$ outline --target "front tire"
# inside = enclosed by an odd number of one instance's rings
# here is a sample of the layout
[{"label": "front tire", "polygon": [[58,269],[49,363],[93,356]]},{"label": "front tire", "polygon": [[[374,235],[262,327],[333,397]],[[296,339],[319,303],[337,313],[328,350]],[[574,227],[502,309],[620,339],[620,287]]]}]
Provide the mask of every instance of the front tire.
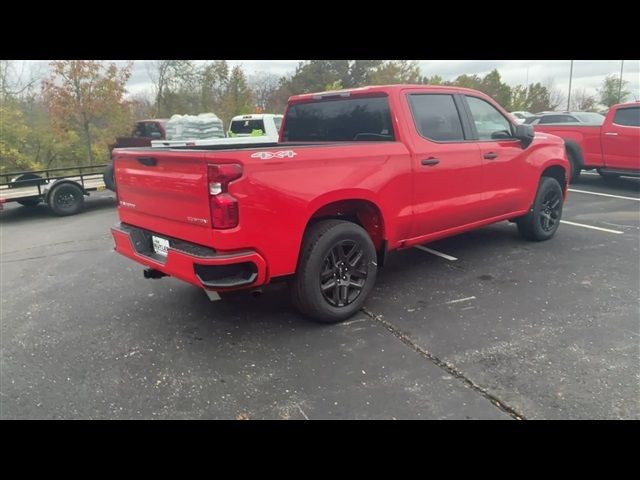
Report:
[{"label": "front tire", "polygon": [[360,309],[375,283],[377,272],[377,257],[375,248],[369,235],[362,227],[354,223],[340,220],[322,220],[310,227],[304,239],[296,273],[290,286],[293,303],[300,312],[319,322],[326,323],[335,323],[348,319]]},{"label": "front tire", "polygon": [[517,223],[520,234],[526,239],[536,241],[544,241],[553,237],[559,226],[561,218],[564,198],[562,188],[556,179],[551,177],[542,177],[538,189],[534,203],[532,208],[528,214],[518,219]]}]

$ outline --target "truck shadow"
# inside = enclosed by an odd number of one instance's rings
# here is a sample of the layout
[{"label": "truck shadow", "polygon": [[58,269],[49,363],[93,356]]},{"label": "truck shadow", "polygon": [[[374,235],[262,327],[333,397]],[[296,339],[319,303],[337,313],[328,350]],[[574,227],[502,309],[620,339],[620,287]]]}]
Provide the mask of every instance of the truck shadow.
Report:
[{"label": "truck shadow", "polygon": [[628,177],[606,178],[599,175],[587,175],[583,174],[577,181],[571,183],[570,188],[575,187],[584,187],[591,186],[601,188],[607,188],[611,189],[613,193],[617,192],[622,193],[631,193],[640,194],[640,178]]},{"label": "truck shadow", "polygon": [[[32,220],[39,220],[47,218],[56,218],[56,215],[50,210],[46,204],[42,203],[34,207],[23,206],[13,202],[4,205],[4,209],[0,212],[0,222],[7,223],[14,223]],[[116,201],[115,196],[101,196],[93,198],[91,197],[85,199],[82,211],[76,215],[82,215],[93,211],[97,211],[116,207]]]}]

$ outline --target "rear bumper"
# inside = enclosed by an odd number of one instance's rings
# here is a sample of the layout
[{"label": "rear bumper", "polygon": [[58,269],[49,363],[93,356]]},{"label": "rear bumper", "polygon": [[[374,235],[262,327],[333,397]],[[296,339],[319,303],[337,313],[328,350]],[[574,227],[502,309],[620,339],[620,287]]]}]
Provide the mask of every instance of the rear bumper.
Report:
[{"label": "rear bumper", "polygon": [[[202,288],[219,291],[239,289],[263,285],[267,280],[267,271],[265,259],[253,250],[220,253],[212,249],[125,224],[120,223],[111,229],[115,242],[115,251],[141,264]],[[151,235],[157,235],[169,241],[168,255],[164,257],[153,252],[151,239]]]}]

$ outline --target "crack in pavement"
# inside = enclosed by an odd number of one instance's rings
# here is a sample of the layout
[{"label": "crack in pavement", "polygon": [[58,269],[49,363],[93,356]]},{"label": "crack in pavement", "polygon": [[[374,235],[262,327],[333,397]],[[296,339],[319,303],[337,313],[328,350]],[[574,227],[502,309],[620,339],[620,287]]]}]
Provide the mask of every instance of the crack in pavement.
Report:
[{"label": "crack in pavement", "polygon": [[523,414],[517,411],[475,383],[454,367],[446,362],[437,357],[415,343],[397,328],[377,315],[369,311],[365,307],[361,310],[373,320],[378,322],[388,331],[402,342],[446,372],[464,382],[470,388],[480,394],[508,415],[517,420],[526,420]]},{"label": "crack in pavement", "polygon": [[102,250],[102,248],[92,248],[88,249],[79,249],[62,252],[54,253],[46,255],[22,258],[10,260],[1,261],[0,264],[12,263],[31,260],[38,259],[47,258],[55,256],[63,255],[71,253],[76,253],[93,251]]},{"label": "crack in pavement", "polygon": [[0,254],[5,255],[24,252],[28,250],[39,249],[43,249],[71,243],[82,243],[86,242],[99,240],[106,239],[110,237],[110,235],[106,234],[98,237],[94,237],[83,239],[77,239],[66,241],[41,245],[37,245],[16,250],[6,251],[0,251]]}]

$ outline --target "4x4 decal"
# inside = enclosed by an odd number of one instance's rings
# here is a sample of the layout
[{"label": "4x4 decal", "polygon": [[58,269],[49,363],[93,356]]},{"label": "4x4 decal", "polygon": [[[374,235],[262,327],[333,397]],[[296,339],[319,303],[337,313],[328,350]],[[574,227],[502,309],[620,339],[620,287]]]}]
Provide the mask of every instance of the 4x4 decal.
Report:
[{"label": "4x4 decal", "polygon": [[282,151],[276,151],[272,152],[266,151],[256,152],[251,155],[251,158],[259,158],[264,160],[274,158],[292,158],[298,154],[292,150],[284,150]]}]

